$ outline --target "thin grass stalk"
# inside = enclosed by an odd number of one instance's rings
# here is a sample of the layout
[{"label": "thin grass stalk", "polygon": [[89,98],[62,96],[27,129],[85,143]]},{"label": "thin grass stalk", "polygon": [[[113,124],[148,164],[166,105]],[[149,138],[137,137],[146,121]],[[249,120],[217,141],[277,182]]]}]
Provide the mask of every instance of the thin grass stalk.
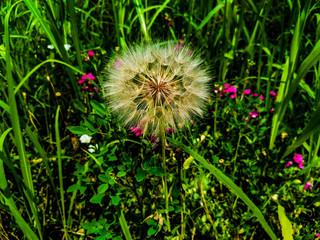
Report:
[{"label": "thin grass stalk", "polygon": [[122,49],[125,49],[127,45],[126,43],[124,31],[123,26],[124,26],[125,12],[125,8],[123,5],[121,0],[119,1],[112,0],[112,6],[114,15],[115,27],[118,45],[121,46]]},{"label": "thin grass stalk", "polygon": [[59,116],[60,106],[57,107],[55,118],[55,128],[56,142],[57,150],[58,168],[59,186],[61,202],[62,214],[62,220],[64,229],[64,234],[67,239],[69,239],[70,238],[68,234],[68,227],[66,223],[66,218],[64,202],[64,195],[63,178],[62,159],[62,152],[60,140],[59,123]]},{"label": "thin grass stalk", "polygon": [[162,117],[160,121],[160,134],[161,150],[162,166],[163,164],[164,175],[162,178],[163,185],[163,189],[165,196],[165,202],[166,220],[168,228],[168,231],[171,232],[170,222],[169,211],[169,200],[168,189],[167,180],[168,182],[167,173],[166,163],[165,148],[165,126],[164,117]]},{"label": "thin grass stalk", "polygon": [[149,36],[146,22],[145,15],[144,17],[143,5],[141,1],[142,0],[133,0],[133,3],[134,1],[136,11],[139,17],[140,27],[141,25],[141,30],[143,33],[144,37],[147,42],[151,40]]},{"label": "thin grass stalk", "polygon": [[73,38],[73,43],[75,47],[76,51],[77,60],[80,70],[83,71],[82,59],[81,54],[81,49],[79,35],[78,29],[79,27],[77,23],[77,17],[75,11],[75,5],[74,0],[68,0],[67,3],[67,10],[70,15],[71,30],[72,40]]},{"label": "thin grass stalk", "polygon": [[4,30],[5,31],[4,38],[4,43],[6,51],[5,53],[6,67],[6,77],[8,85],[8,92],[10,111],[10,117],[14,135],[15,143],[19,155],[20,165],[23,181],[25,185],[24,192],[27,199],[33,216],[30,220],[33,221],[40,237],[42,240],[42,232],[36,205],[35,201],[34,188],[31,171],[30,164],[27,158],[23,139],[19,121],[19,116],[14,91],[14,81],[12,73],[12,60],[10,54],[10,44],[9,21],[11,12],[17,4],[21,3],[21,1],[14,3],[8,11],[5,17]]}]

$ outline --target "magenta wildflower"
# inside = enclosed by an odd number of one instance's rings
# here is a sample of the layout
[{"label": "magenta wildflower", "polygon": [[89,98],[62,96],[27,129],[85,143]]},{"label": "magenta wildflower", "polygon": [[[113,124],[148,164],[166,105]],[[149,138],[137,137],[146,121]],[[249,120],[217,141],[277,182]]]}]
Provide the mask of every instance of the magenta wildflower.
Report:
[{"label": "magenta wildflower", "polygon": [[243,95],[248,95],[252,92],[251,91],[250,89],[246,89],[245,91],[244,89]]},{"label": "magenta wildflower", "polygon": [[179,41],[180,41],[176,46],[175,51],[176,51],[183,47],[184,43],[184,39],[180,38]]},{"label": "magenta wildflower", "polygon": [[275,92],[271,91],[270,93],[269,91],[269,95],[274,96],[276,98],[277,98],[277,94]]},{"label": "magenta wildflower", "polygon": [[152,143],[156,143],[157,141],[157,136],[156,135],[152,135],[150,141]]},{"label": "magenta wildflower", "polygon": [[259,99],[262,101],[264,100],[264,98],[262,94]]},{"label": "magenta wildflower", "polygon": [[167,133],[171,134],[175,132],[175,129],[169,128],[167,128],[166,131]]},{"label": "magenta wildflower", "polygon": [[293,158],[294,160],[297,164],[298,164],[300,169],[303,169],[303,159],[301,154],[296,154],[296,156],[295,154]]},{"label": "magenta wildflower", "polygon": [[193,51],[189,50],[188,50],[187,54],[192,55]]},{"label": "magenta wildflower", "polygon": [[312,184],[308,182],[307,182],[304,187],[305,190],[310,189],[314,188],[313,187],[313,184]]},{"label": "magenta wildflower", "polygon": [[251,96],[253,97],[257,97],[259,95],[256,93],[252,93]]},{"label": "magenta wildflower", "polygon": [[288,167],[292,165],[294,163],[292,161],[288,161],[286,164],[286,167]]},{"label": "magenta wildflower", "polygon": [[135,133],[136,136],[139,136],[143,134],[143,130],[139,127],[131,127],[131,131],[134,133]]},{"label": "magenta wildflower", "polygon": [[248,119],[246,118],[243,120],[246,122],[248,122]]},{"label": "magenta wildflower", "polygon": [[318,237],[320,237],[320,233],[318,233],[314,234]]},{"label": "magenta wildflower", "polygon": [[249,115],[253,118],[257,118],[259,115],[259,111],[252,111],[252,113],[251,111]]},{"label": "magenta wildflower", "polygon": [[97,93],[98,91],[98,90],[95,86],[94,89]]},{"label": "magenta wildflower", "polygon": [[271,108],[270,113],[273,113],[274,111],[274,109],[272,109]]},{"label": "magenta wildflower", "polygon": [[89,52],[88,50],[88,54],[91,58],[92,57],[94,56],[94,52],[90,50]]},{"label": "magenta wildflower", "polygon": [[95,77],[90,73],[86,75],[88,76],[87,77],[91,80],[95,80]]},{"label": "magenta wildflower", "polygon": [[234,99],[235,97],[236,99],[237,94],[236,96],[237,88],[235,86],[231,86],[228,84],[223,84],[223,86],[225,89],[221,92],[226,93],[230,92],[231,93],[230,98]]},{"label": "magenta wildflower", "polygon": [[228,88],[229,92],[234,93],[238,92],[237,91],[237,88],[235,86],[231,86]]}]

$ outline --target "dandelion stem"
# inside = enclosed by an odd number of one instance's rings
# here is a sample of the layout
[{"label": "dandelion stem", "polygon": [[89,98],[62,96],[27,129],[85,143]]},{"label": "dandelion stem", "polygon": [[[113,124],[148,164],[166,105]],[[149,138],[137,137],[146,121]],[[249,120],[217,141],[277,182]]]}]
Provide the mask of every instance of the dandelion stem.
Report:
[{"label": "dandelion stem", "polygon": [[164,172],[164,176],[162,178],[163,183],[163,187],[165,195],[166,220],[169,233],[171,231],[169,215],[169,200],[167,182],[167,173],[166,166],[165,147],[165,126],[164,117],[161,117],[160,124],[160,137],[162,153],[162,160]]}]

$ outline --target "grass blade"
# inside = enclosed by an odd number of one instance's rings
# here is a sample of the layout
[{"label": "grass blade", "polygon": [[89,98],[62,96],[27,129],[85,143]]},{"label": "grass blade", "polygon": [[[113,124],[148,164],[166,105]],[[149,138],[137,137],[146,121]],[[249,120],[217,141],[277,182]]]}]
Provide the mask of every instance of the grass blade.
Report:
[{"label": "grass blade", "polygon": [[302,144],[311,136],[315,133],[319,131],[320,131],[320,106],[313,115],[309,123],[308,124],[303,130],[301,134],[295,142],[288,147],[282,157],[282,159],[288,155],[298,147]]},{"label": "grass blade", "polygon": [[[23,181],[25,185],[24,191],[26,196],[33,215],[33,219],[39,235],[42,240],[42,232],[36,205],[35,200],[34,192],[34,188],[31,171],[30,164],[27,158],[24,143],[20,126],[18,110],[15,96],[14,91],[14,81],[12,73],[12,66],[13,66],[10,54],[10,44],[9,21],[11,12],[14,8],[20,1],[12,5],[8,11],[5,17],[4,26],[4,43],[6,51],[5,53],[6,69],[6,77],[8,85],[8,90],[10,113],[10,117],[13,130],[13,133],[19,157],[21,170]],[[13,207],[11,200],[6,199],[6,203],[11,206],[10,210],[14,211],[13,214],[16,215],[16,211]]]},{"label": "grass blade", "polygon": [[55,128],[56,140],[57,152],[58,164],[59,182],[60,188],[59,186],[61,202],[62,214],[62,221],[63,223],[65,236],[68,237],[68,231],[66,223],[66,218],[64,202],[64,193],[63,182],[62,163],[62,151],[60,141],[59,122],[59,116],[60,106],[57,107],[55,118]]},{"label": "grass blade", "polygon": [[132,235],[131,237],[130,231],[125,218],[123,213],[122,209],[118,208],[117,210],[118,210],[119,219],[120,225],[126,240],[132,240]]},{"label": "grass blade", "polygon": [[191,155],[196,160],[199,162],[207,169],[221,182],[229,188],[231,189],[234,194],[244,201],[245,204],[251,209],[266,232],[270,237],[271,239],[276,240],[278,239],[266,221],[264,217],[259,209],[239,187],[228,177],[217,168],[210,164],[201,156],[197,153],[195,152],[185,145],[171,138],[166,138],[170,141],[175,145],[180,147],[181,148],[187,153]]},{"label": "grass blade", "polygon": [[278,216],[280,221],[282,234],[283,238],[283,240],[293,240],[293,230],[292,225],[290,221],[286,216],[284,207],[282,207],[279,203],[278,208]]}]

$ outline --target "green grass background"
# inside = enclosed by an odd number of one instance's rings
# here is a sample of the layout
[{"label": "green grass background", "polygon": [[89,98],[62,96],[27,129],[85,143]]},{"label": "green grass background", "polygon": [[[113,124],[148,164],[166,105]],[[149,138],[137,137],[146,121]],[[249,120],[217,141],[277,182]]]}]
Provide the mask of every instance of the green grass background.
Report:
[{"label": "green grass background", "polygon": [[[4,239],[88,239],[277,239],[316,239],[315,233],[320,232],[319,193],[320,96],[319,65],[320,52],[319,1],[275,1],[240,1],[186,0],[182,1],[128,0],[109,0],[91,1],[62,0],[56,1],[6,0],[0,2],[0,114],[0,236]],[[154,41],[181,41],[189,43],[191,49],[200,51],[212,75],[212,91],[225,82],[237,86],[239,94],[246,88],[265,96],[263,103],[252,101],[246,104],[228,99],[220,99],[214,95],[208,104],[208,112],[204,119],[195,119],[195,124],[167,139],[172,148],[167,153],[171,200],[171,231],[160,221],[164,208],[160,184],[161,170],[156,159],[158,154],[146,139],[137,138],[127,130],[120,127],[101,96],[101,85],[109,59],[130,45]],[[81,89],[77,81],[81,75],[90,72],[95,76],[99,93],[92,96]],[[258,107],[262,113],[260,122],[247,130],[239,114],[251,112],[250,106]],[[78,139],[84,132],[92,135],[94,144],[99,144],[100,152],[91,155]],[[296,168],[285,168],[285,164],[296,152],[304,155],[305,167],[301,172]],[[314,189],[306,191],[302,188],[307,181],[314,181]],[[279,95],[275,100],[269,95],[270,90]],[[96,56],[88,58],[88,50],[94,51]],[[191,155],[196,160],[191,163],[187,162]],[[188,169],[183,169],[183,163],[190,164]],[[70,126],[82,126],[71,131]],[[72,45],[68,51],[64,44]]]}]

